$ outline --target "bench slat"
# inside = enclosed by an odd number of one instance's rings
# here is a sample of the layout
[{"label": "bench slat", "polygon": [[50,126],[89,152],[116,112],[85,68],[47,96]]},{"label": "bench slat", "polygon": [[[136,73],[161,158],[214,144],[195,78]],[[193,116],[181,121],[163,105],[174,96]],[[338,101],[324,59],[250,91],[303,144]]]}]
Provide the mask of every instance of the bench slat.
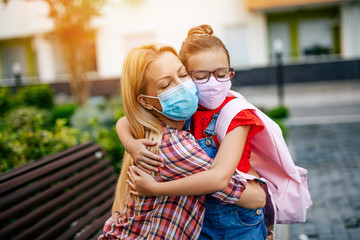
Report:
[{"label": "bench slat", "polygon": [[33,238],[37,236],[41,233],[48,229],[60,220],[64,218],[65,216],[73,211],[82,205],[86,202],[93,197],[98,195],[103,189],[109,189],[109,184],[111,187],[117,177],[113,176],[103,181],[102,181],[92,189],[91,189],[66,205],[62,207],[55,212],[44,218],[36,223],[13,239],[26,239]]},{"label": "bench slat", "polygon": [[[24,188],[20,191],[16,191],[7,195],[7,197],[0,199],[0,209],[1,211],[8,208],[12,205],[22,202],[31,195],[32,195],[38,192],[51,186],[55,182],[68,176],[74,172],[92,164],[99,160],[95,156],[91,156],[75,164],[68,168],[64,169],[53,175],[51,175],[46,178],[40,180],[29,186]],[[89,175],[83,175],[77,176],[78,180]],[[0,223],[2,222],[0,216]]]},{"label": "bench slat", "polygon": [[[104,203],[89,214],[83,218],[73,226],[65,232],[59,236],[58,235],[57,240],[61,240],[70,239],[77,233],[81,230],[86,227],[87,231],[88,231],[95,228],[93,227],[97,225],[96,222],[100,220],[98,218],[103,216],[101,215],[105,213],[109,218],[111,215],[111,210],[112,202],[113,202],[112,198],[109,198],[108,200],[104,202]],[[104,225],[105,221],[104,221],[100,218],[101,225]],[[92,222],[90,225],[88,224]]]},{"label": "bench slat", "polygon": [[[105,213],[91,226],[92,228],[80,235],[77,239],[78,240],[87,240],[90,238],[96,240],[100,234],[101,235],[103,233],[102,229],[104,225],[107,220],[111,215],[109,213]],[[100,228],[100,232],[99,230]]]},{"label": "bench slat", "polygon": [[102,232],[102,228],[105,222],[111,215],[112,196],[117,178],[110,161],[106,156],[106,152],[102,151],[99,145],[90,141],[52,155],[7,172],[0,175],[0,239],[80,239],[96,239]]},{"label": "bench slat", "polygon": [[112,197],[113,193],[114,192],[112,188],[108,188],[108,189],[99,195],[88,202],[83,206],[77,210],[73,212],[68,216],[63,219],[53,226],[47,231],[45,233],[38,237],[39,240],[44,240],[53,239],[60,234],[69,227],[70,224],[77,219],[88,212],[90,208],[91,209],[100,204],[105,200],[103,199],[108,199]]},{"label": "bench slat", "polygon": [[52,155],[36,161],[30,163],[20,167],[13,169],[1,174],[0,177],[0,183],[7,181],[23,174],[48,163],[78,151],[91,145],[93,145],[93,141],[88,141],[88,142],[78,145],[68,149]]},{"label": "bench slat", "polygon": [[[23,226],[29,226],[28,222],[37,223],[30,227],[32,228],[26,230],[31,232],[31,229],[37,230],[39,232],[44,229],[50,224],[55,222],[69,212],[71,212],[74,208],[76,209],[80,205],[85,202],[96,193],[101,192],[101,186],[106,186],[114,181],[115,176],[113,174],[111,179],[110,177],[104,181],[101,181],[106,177],[104,176],[110,175],[112,169],[109,168],[108,171],[104,172],[99,175],[95,176],[82,184],[78,186],[72,192],[71,190],[65,194],[64,194],[32,212],[26,216],[22,217],[13,223],[0,230],[0,236],[10,236],[14,234],[19,233],[19,230],[25,230]],[[78,189],[81,189],[85,187],[88,188],[100,182],[102,182],[94,188],[89,190],[83,194],[79,198],[73,199],[79,193]],[[55,209],[66,203],[68,204],[61,207],[59,210],[44,218],[47,215]],[[68,201],[72,201],[68,203]]]},{"label": "bench slat", "polygon": [[100,149],[99,145],[95,145],[75,153],[69,156],[64,157],[61,161],[56,161],[52,163],[49,163],[49,164],[13,179],[1,184],[0,185],[0,194],[3,194],[12,190],[20,187],[23,186],[28,183],[45,175],[52,173],[62,167],[87,156],[88,155],[92,154]]},{"label": "bench slat", "polygon": [[[71,199],[94,184],[96,184],[97,180],[101,180],[105,178],[111,174],[112,170],[111,168],[103,169],[109,165],[110,161],[107,159],[96,164],[82,172],[73,176],[41,193],[40,193],[29,199],[24,201],[16,206],[16,208],[11,208],[1,213],[0,214],[0,224],[1,224],[13,218],[15,218],[26,212],[30,209],[59,195],[66,189],[83,180],[93,175],[94,177],[77,186],[61,196],[63,200],[63,202]],[[41,208],[38,209],[31,214],[25,217],[34,216],[32,219],[27,219],[27,221],[32,221],[37,220],[34,215],[37,211],[37,216],[40,216],[48,212],[57,207],[57,205],[52,206],[52,209],[48,203],[47,208],[40,213]],[[98,173],[98,174],[94,176],[94,173]],[[20,218],[19,223],[22,222]],[[59,201],[58,205],[61,204]]]}]

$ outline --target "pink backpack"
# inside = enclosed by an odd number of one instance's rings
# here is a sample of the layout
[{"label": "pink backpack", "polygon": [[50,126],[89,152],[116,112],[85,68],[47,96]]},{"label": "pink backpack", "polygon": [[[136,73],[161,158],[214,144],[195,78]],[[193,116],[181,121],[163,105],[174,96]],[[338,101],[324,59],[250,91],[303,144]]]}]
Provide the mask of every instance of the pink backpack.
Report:
[{"label": "pink backpack", "polygon": [[[215,131],[219,144],[225,136],[229,125],[231,121],[237,113],[245,109],[250,109],[260,118],[264,125],[264,130],[256,135],[252,139],[252,151],[250,159],[251,165],[259,174],[267,186],[267,203],[265,209],[266,218],[268,223],[281,223],[285,224],[306,222],[306,209],[312,205],[307,183],[307,170],[295,165],[291,157],[280,128],[275,122],[254,106],[246,101],[242,95],[230,90],[229,94],[236,97],[223,107],[216,123]],[[243,173],[237,170],[237,173],[249,179],[253,179],[253,176]]]}]

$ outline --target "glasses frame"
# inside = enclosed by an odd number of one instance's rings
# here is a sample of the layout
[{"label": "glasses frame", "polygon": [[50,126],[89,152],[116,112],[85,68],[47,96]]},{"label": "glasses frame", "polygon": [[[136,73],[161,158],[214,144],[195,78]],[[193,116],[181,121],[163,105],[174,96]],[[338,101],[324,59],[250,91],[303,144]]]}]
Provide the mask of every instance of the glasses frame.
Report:
[{"label": "glasses frame", "polygon": [[[194,82],[198,84],[204,84],[208,82],[210,78],[211,74],[213,74],[215,78],[218,82],[224,82],[231,81],[233,77],[236,74],[231,74],[229,80],[223,81],[219,80],[216,75],[215,72],[222,69],[228,69],[230,72],[234,73],[234,68],[228,67],[230,68],[220,68],[216,69],[213,71],[202,70],[198,70],[190,71],[189,74]],[[192,74],[198,72],[208,72],[209,74],[208,79],[204,82],[198,82],[204,80],[194,80],[194,79],[192,75],[194,75]]]}]

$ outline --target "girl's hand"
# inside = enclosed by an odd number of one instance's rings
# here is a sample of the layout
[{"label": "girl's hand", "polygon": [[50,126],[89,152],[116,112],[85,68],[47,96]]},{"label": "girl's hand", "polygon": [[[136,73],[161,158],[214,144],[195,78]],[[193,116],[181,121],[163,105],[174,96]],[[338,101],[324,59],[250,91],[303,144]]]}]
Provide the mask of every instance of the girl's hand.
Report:
[{"label": "girl's hand", "polygon": [[163,159],[159,156],[155,154],[148,150],[148,146],[155,146],[157,143],[151,140],[147,139],[137,139],[131,138],[133,139],[129,139],[126,145],[126,149],[133,159],[136,165],[141,169],[146,172],[150,173],[150,171],[155,171],[155,172],[159,171],[158,167],[163,167],[162,163]]},{"label": "girl's hand", "polygon": [[139,196],[152,196],[155,189],[156,184],[160,184],[155,180],[155,178],[146,172],[135,166],[131,166],[129,171],[128,172],[129,179],[127,181],[131,188],[130,193]]},{"label": "girl's hand", "polygon": [[273,225],[267,225],[268,234],[266,240],[273,240]]},{"label": "girl's hand", "polygon": [[250,209],[256,209],[264,207],[266,203],[266,194],[261,183],[255,180],[250,180],[247,185],[239,200],[234,203],[238,206],[239,206]]}]

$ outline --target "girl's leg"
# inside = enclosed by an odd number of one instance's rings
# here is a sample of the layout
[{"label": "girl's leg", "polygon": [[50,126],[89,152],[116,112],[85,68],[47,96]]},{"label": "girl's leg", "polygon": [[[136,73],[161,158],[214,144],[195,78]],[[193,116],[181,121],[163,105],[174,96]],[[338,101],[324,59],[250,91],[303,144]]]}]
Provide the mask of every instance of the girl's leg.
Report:
[{"label": "girl's leg", "polygon": [[222,224],[224,228],[225,234],[223,239],[226,240],[234,239],[249,240],[262,240],[266,239],[267,235],[267,228],[265,223],[264,214],[264,209],[249,209],[238,207],[238,209],[230,214],[222,217]]},{"label": "girl's leg", "polygon": [[238,239],[243,240],[262,240],[266,239],[267,233],[267,228],[265,222],[263,209],[248,209],[229,204],[223,204],[211,197],[207,196],[206,201],[205,214],[203,226],[199,239],[202,240],[215,240],[219,239],[228,240],[234,240]]},{"label": "girl's leg", "polygon": [[217,220],[215,216],[211,217],[207,216],[204,219],[204,220],[202,228],[201,233],[198,239],[201,240],[216,240],[220,239],[221,229],[217,229],[220,223],[219,220]]}]

